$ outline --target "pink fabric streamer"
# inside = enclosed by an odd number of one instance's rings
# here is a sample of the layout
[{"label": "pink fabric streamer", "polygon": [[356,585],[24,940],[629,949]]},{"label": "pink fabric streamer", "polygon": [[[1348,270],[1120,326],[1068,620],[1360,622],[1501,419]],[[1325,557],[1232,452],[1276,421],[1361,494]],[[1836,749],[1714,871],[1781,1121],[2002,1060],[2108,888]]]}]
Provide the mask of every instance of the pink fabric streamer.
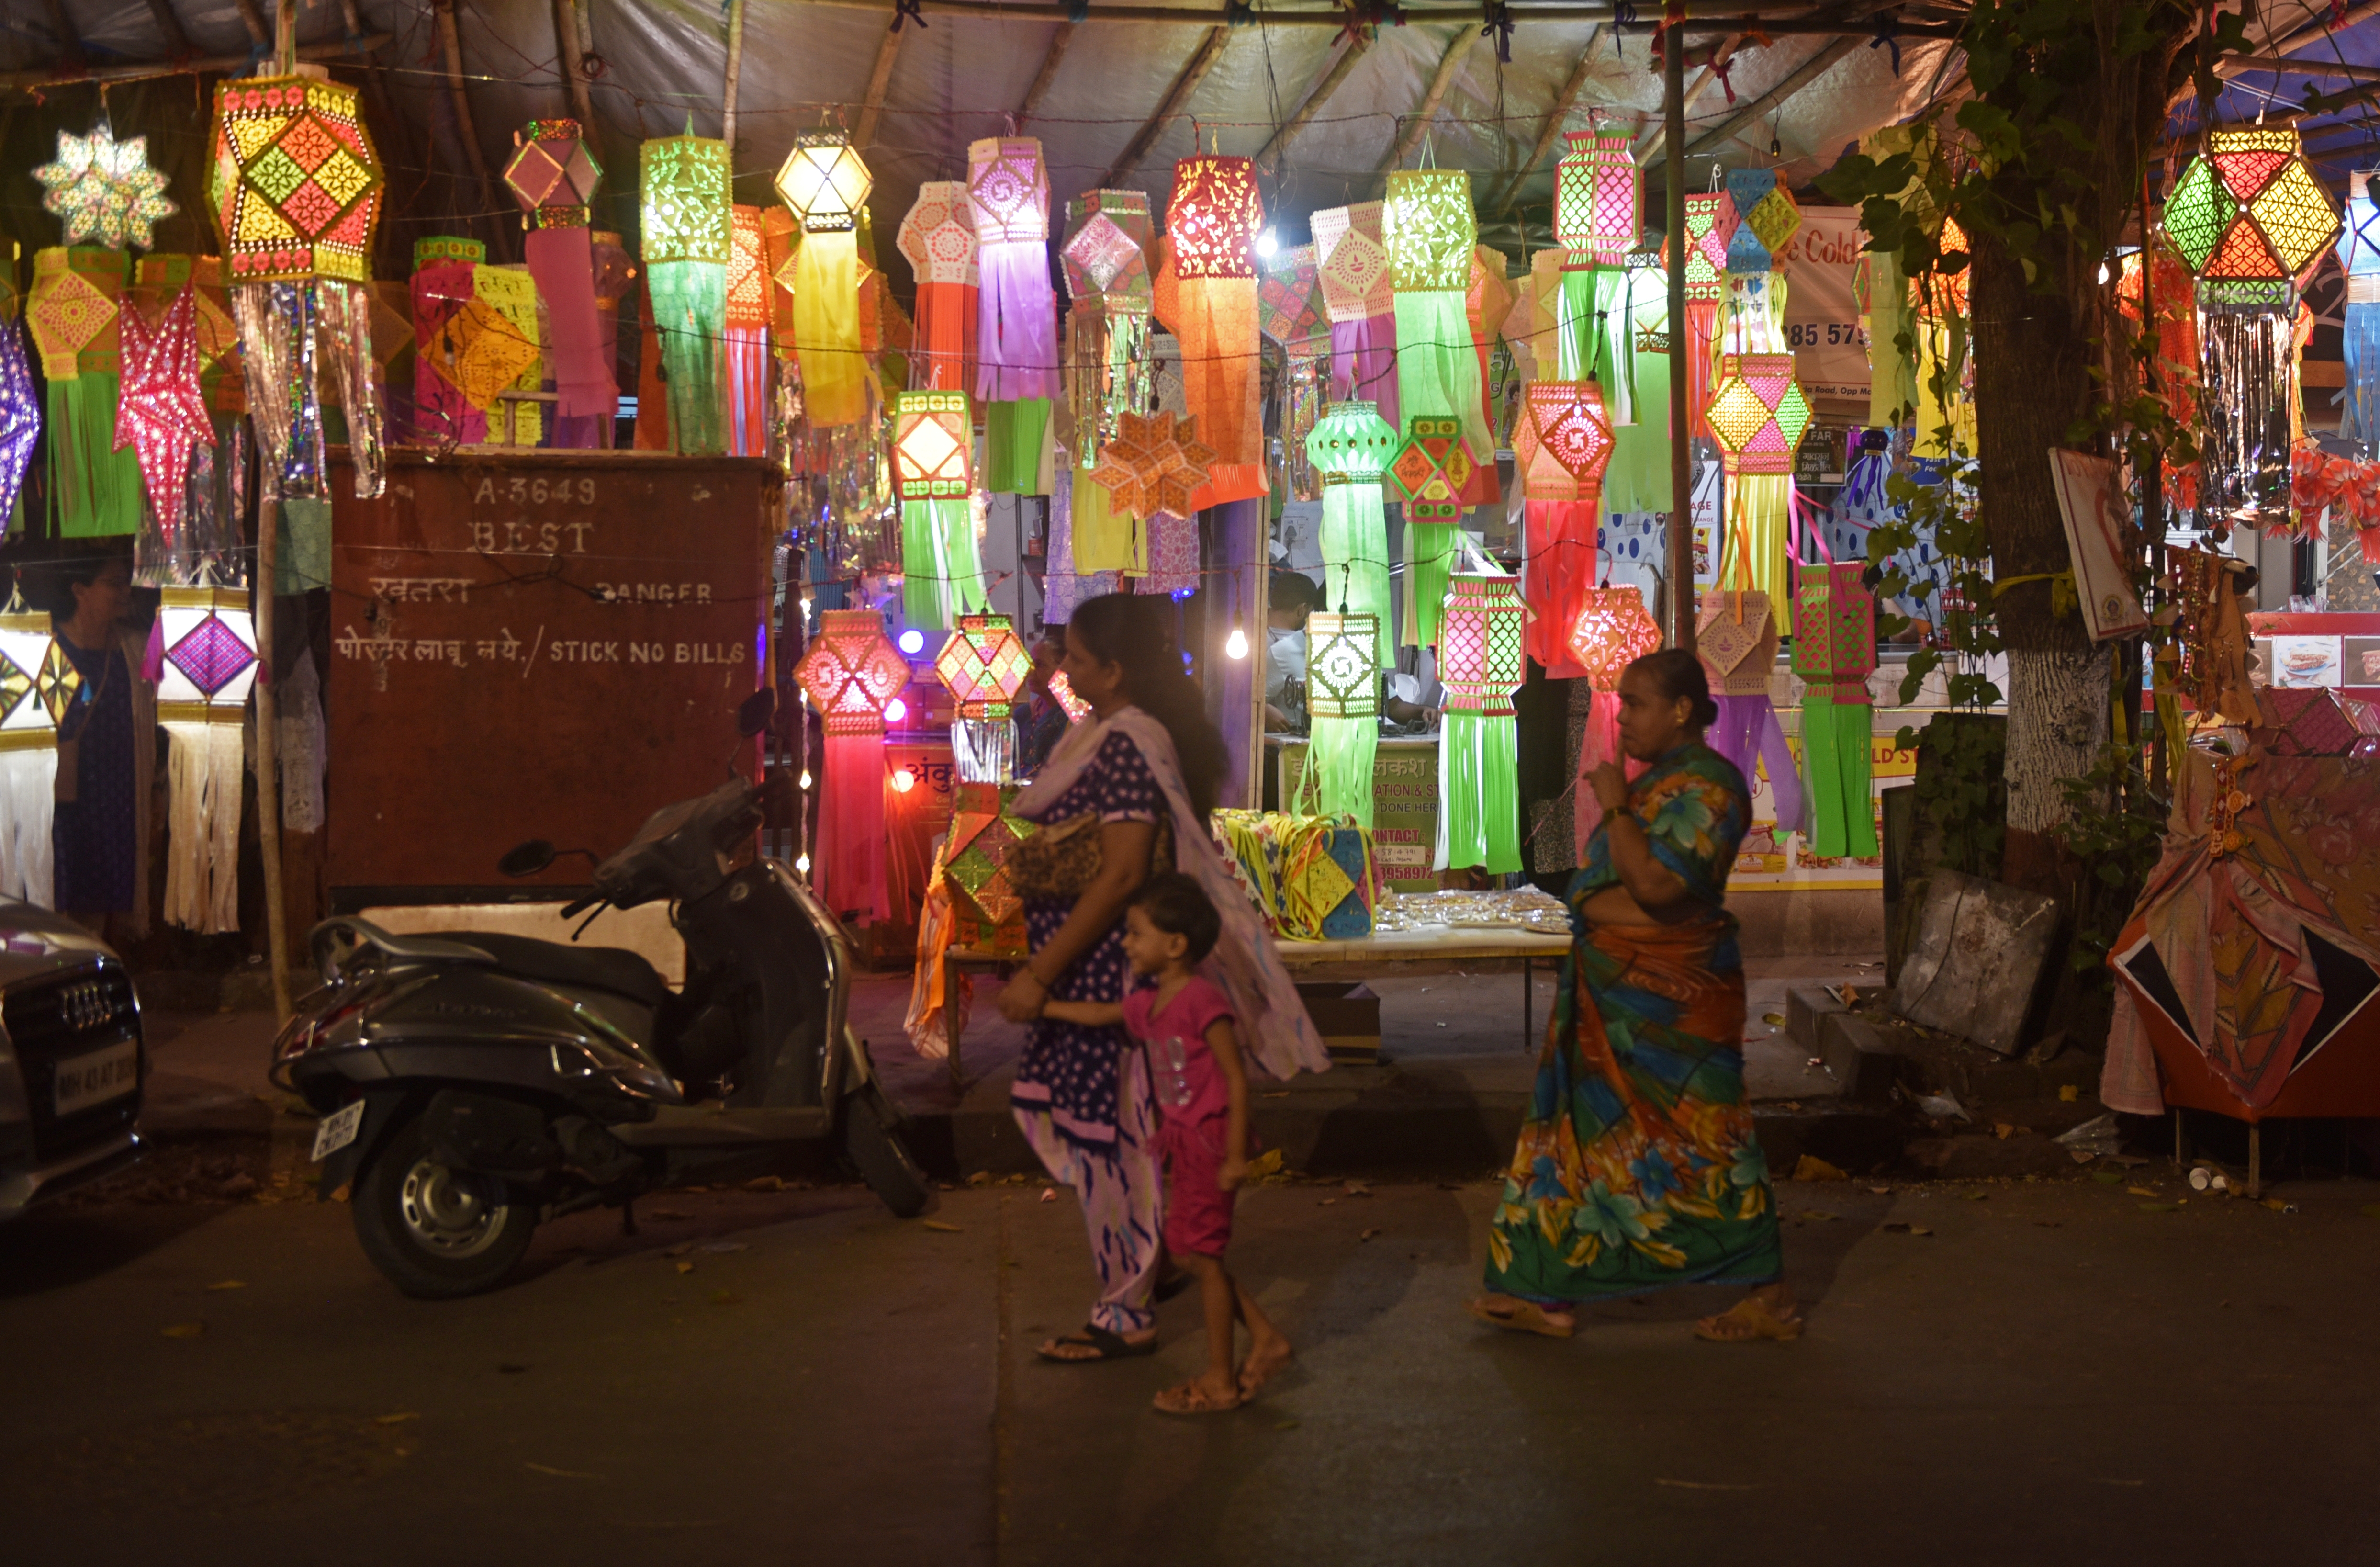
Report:
[{"label": "pink fabric streamer", "polygon": [[588,228],[556,227],[533,230],[524,237],[524,257],[548,314],[552,331],[548,358],[557,397],[554,444],[593,448],[603,423],[616,418],[618,396],[604,354],[604,338],[594,293],[593,251]]},{"label": "pink fabric streamer", "polygon": [[978,396],[984,400],[1003,402],[1061,397],[1063,394],[1059,368],[1056,300],[1050,278],[1046,240],[986,242],[979,249]]},{"label": "pink fabric streamer", "polygon": [[769,329],[765,326],[728,325],[722,332],[730,421],[729,450],[732,455],[767,456],[771,403],[769,376],[771,354]]},{"label": "pink fabric streamer", "polygon": [[1396,373],[1395,316],[1384,312],[1353,322],[1332,322],[1330,329],[1332,347],[1331,400],[1366,399],[1375,403],[1382,419],[1402,434]]},{"label": "pink fabric streamer", "polygon": [[414,429],[417,441],[431,444],[474,444],[485,442],[487,415],[470,405],[460,391],[434,368],[428,347],[438,331],[475,296],[474,265],[465,261],[447,261],[419,268],[411,279],[416,350]]}]

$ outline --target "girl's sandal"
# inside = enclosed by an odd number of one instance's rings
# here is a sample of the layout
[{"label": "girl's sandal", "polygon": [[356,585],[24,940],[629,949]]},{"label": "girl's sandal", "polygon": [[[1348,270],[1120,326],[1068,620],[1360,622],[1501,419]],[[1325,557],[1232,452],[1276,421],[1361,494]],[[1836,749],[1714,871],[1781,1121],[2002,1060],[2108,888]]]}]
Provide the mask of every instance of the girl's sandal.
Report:
[{"label": "girl's sandal", "polygon": [[[1059,1364],[1075,1365],[1148,1356],[1156,1354],[1157,1342],[1155,1336],[1137,1343],[1091,1323],[1078,1332],[1057,1336],[1036,1350],[1040,1358]],[[1052,1353],[1062,1348],[1089,1350],[1083,1354]]]},{"label": "girl's sandal", "polygon": [[1210,1392],[1197,1379],[1194,1379],[1156,1395],[1152,1407],[1158,1412],[1172,1415],[1200,1415],[1225,1413],[1238,1408],[1245,1400],[1236,1389],[1228,1396],[1220,1398]]},{"label": "girl's sandal", "polygon": [[1550,1319],[1542,1308],[1534,1303],[1508,1296],[1488,1295],[1474,1299],[1468,1306],[1469,1312],[1480,1320],[1510,1330],[1525,1331],[1558,1339],[1568,1339],[1573,1335],[1575,1323],[1560,1323]]},{"label": "girl's sandal", "polygon": [[[1695,1336],[1706,1341],[1722,1342],[1746,1342],[1763,1340],[1791,1342],[1802,1336],[1805,1323],[1798,1313],[1779,1316],[1764,1301],[1748,1295],[1724,1313],[1696,1322]],[[1734,1324],[1736,1331],[1718,1330],[1718,1324]]]}]

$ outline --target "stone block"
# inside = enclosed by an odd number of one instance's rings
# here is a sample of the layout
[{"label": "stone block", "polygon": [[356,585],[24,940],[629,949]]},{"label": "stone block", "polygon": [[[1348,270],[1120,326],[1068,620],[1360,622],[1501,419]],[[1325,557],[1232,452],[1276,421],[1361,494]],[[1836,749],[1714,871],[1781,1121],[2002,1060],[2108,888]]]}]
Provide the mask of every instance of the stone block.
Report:
[{"label": "stone block", "polygon": [[1894,990],[1894,1011],[1913,1022],[1960,1036],[2003,1056],[2018,1051],[2039,983],[2055,944],[2058,910],[2053,899],[1945,869],[1931,875],[1914,941]]},{"label": "stone block", "polygon": [[1786,1005],[1786,1030],[1788,1038],[1806,1055],[1820,1054],[1823,1026],[1828,1017],[1844,1013],[1844,1006],[1820,985],[1791,987],[1788,991]]},{"label": "stone block", "polygon": [[1851,1102],[1877,1103],[1888,1099],[1900,1059],[1871,1023],[1840,1008],[1824,1017],[1817,1051],[1841,1084],[1840,1098]]}]

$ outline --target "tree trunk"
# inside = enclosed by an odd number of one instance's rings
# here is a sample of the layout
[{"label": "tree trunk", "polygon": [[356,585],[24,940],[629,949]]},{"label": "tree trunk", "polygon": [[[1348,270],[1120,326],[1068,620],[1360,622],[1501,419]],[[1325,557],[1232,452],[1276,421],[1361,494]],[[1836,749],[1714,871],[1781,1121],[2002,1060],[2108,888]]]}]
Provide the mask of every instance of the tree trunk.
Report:
[{"label": "tree trunk", "polygon": [[2060,782],[2086,771],[2108,732],[2109,670],[2106,650],[2090,642],[2079,613],[2053,613],[2051,576],[2071,569],[2047,453],[2066,444],[2095,402],[2099,331],[2096,291],[2070,267],[2066,281],[2084,284],[2050,294],[2033,293],[2021,262],[1987,231],[1972,237],[1974,380],[1980,466],[1978,502],[1991,538],[1995,580],[2009,586],[1994,605],[2010,663],[2009,726],[2005,772],[2009,816],[2001,878],[2011,884],[2062,897],[2071,888],[2073,867],[2062,862],[2058,831],[2069,814]]}]

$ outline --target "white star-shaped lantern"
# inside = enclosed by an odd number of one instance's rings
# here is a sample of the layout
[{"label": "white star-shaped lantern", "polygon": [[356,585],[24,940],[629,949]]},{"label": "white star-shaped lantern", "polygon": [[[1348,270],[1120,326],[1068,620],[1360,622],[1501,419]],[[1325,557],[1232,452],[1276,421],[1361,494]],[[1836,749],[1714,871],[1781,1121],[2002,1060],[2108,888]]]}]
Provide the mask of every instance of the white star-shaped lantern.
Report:
[{"label": "white star-shaped lantern", "polygon": [[60,132],[57,161],[32,171],[45,189],[43,206],[63,218],[67,245],[94,243],[115,249],[131,244],[144,249],[153,247],[153,224],[177,212],[177,205],[164,195],[168,179],[147,164],[145,135],[117,142],[109,128],[102,126],[86,138]]}]

